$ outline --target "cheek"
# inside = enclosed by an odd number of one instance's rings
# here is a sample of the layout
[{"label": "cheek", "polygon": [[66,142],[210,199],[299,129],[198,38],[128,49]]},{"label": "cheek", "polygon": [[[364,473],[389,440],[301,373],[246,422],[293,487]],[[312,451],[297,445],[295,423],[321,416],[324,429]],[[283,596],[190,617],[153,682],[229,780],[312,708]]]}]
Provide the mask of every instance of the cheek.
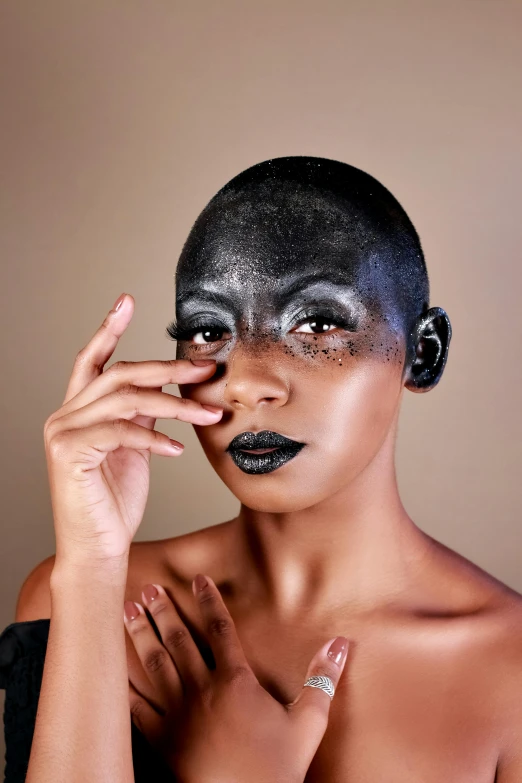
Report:
[{"label": "cheek", "polygon": [[[267,512],[290,512],[309,507],[330,496],[356,479],[378,452],[390,429],[401,395],[400,365],[392,367],[386,361],[373,359],[351,360],[341,368],[328,363],[307,372],[293,373],[292,394],[287,403],[276,411],[279,427],[274,423],[274,429],[284,429],[309,445],[280,471],[254,477],[241,473],[216,445],[214,428],[195,427],[196,434],[211,465],[235,496],[249,508]],[[202,391],[194,384],[191,397]],[[188,390],[180,387],[182,393]]]},{"label": "cheek", "polygon": [[[223,385],[218,378],[213,384],[206,382],[195,384],[178,384],[179,396],[184,399],[190,399],[202,404],[207,404],[221,406],[225,404],[223,398]],[[216,370],[215,375],[219,372]]]},{"label": "cheek", "polygon": [[387,435],[397,410],[401,394],[400,364],[391,366],[381,360],[367,360],[360,362],[354,360],[346,370],[339,370],[338,379],[330,378],[330,383],[315,384],[315,391],[310,390],[308,408],[314,431],[307,433],[324,457],[329,470],[338,468],[347,478],[362,469],[371,459],[379,449]]}]

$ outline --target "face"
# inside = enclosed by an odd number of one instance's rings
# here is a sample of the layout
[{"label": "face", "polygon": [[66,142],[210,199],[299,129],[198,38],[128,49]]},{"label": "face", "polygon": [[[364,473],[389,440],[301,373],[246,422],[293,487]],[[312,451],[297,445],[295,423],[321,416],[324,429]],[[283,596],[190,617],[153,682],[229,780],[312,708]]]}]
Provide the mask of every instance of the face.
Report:
[{"label": "face", "polygon": [[[215,425],[194,427],[207,457],[222,480],[245,506],[258,511],[287,512],[311,507],[353,482],[378,452],[397,418],[403,387],[405,348],[402,325],[393,304],[384,266],[360,247],[365,226],[345,220],[347,215],[330,202],[316,201],[311,208],[310,196],[281,188],[277,194],[240,197],[218,210],[180,260],[177,277],[176,304],[177,358],[214,358],[218,369],[208,382],[180,385],[181,396],[224,407],[224,417]],[[234,437],[239,448],[228,450]],[[253,434],[265,433],[258,443]]]}]

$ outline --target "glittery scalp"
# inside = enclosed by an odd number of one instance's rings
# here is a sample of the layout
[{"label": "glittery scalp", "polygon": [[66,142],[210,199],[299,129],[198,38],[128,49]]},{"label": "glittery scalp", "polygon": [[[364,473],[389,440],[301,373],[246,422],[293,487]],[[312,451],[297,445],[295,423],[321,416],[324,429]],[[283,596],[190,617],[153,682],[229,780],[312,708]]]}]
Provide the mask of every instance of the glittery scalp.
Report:
[{"label": "glittery scalp", "polygon": [[408,334],[415,317],[427,310],[429,303],[429,281],[419,237],[406,213],[395,197],[372,176],[346,163],[318,157],[291,156],[272,159],[253,165],[236,176],[220,189],[198,216],[183,247],[176,272],[176,291],[192,289],[212,278],[252,293],[274,285],[281,278],[295,272],[312,271],[319,279],[326,270],[335,269],[352,286],[377,317],[385,317],[391,329]]}]

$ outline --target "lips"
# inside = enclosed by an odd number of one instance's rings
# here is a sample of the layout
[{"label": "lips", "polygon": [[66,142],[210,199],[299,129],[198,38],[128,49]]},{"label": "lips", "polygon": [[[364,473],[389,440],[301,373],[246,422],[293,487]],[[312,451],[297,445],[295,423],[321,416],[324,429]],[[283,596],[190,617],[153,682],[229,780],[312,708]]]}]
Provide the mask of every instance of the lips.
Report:
[{"label": "lips", "polygon": [[[251,432],[243,432],[233,438],[226,450],[230,455],[236,465],[244,472],[250,474],[258,474],[270,472],[285,464],[299,453],[306,444],[288,438],[276,432],[265,430],[257,433]],[[264,449],[272,450],[259,454],[254,452]]]}]

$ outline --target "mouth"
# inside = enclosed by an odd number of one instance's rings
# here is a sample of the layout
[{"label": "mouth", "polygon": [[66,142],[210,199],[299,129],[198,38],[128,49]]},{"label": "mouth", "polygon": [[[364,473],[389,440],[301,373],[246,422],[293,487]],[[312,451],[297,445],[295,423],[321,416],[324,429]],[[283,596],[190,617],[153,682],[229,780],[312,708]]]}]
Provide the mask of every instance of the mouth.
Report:
[{"label": "mouth", "polygon": [[226,450],[230,455],[236,466],[246,473],[251,474],[261,474],[271,472],[285,464],[299,453],[306,444],[293,440],[273,431],[265,430],[257,433],[251,432],[243,432],[233,438]]}]

